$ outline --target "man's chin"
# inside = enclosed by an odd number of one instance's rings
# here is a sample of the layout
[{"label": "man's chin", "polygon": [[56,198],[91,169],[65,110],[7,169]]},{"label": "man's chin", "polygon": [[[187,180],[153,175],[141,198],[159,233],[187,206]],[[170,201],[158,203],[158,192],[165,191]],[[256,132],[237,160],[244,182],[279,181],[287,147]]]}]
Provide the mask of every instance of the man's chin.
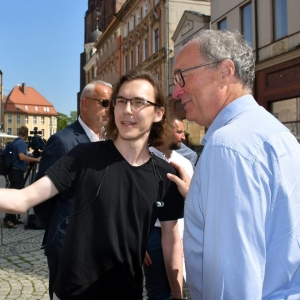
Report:
[{"label": "man's chin", "polygon": [[177,150],[181,148],[181,143],[174,143],[170,145],[170,150]]}]

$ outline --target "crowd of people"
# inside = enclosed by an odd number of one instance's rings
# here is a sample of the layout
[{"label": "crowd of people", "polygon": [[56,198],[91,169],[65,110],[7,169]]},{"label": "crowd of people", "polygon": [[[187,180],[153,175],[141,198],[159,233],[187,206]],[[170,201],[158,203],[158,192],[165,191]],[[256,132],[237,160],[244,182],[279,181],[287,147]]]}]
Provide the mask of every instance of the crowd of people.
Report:
[{"label": "crowd of people", "polygon": [[146,278],[147,296],[149,300],[183,299],[183,276],[187,283],[191,297],[196,300],[235,299],[251,300],[258,299],[300,299],[300,145],[287,128],[256,102],[252,94],[255,71],[255,64],[252,49],[238,32],[203,30],[198,35],[182,47],[175,59],[173,70],[174,87],[173,98],[180,99],[186,112],[186,119],[206,127],[206,133],[201,142],[205,147],[195,167],[197,157],[189,160],[177,152],[184,139],[184,127],[182,121],[166,112],[166,99],[157,80],[146,70],[133,70],[121,76],[114,89],[109,83],[98,81],[88,84],[82,92],[80,103],[80,116],[77,121],[50,138],[42,154],[39,171],[35,182],[26,188],[0,189],[0,210],[9,214],[21,213],[32,207],[45,229],[43,245],[49,266],[49,296],[55,300],[84,299],[142,299],[143,270]]}]

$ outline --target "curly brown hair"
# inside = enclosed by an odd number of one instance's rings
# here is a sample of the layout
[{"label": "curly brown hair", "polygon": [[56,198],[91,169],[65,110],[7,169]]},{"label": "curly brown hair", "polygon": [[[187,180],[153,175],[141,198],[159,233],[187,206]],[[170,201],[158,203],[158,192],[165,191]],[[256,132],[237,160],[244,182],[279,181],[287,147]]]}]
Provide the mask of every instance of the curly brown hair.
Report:
[{"label": "curly brown hair", "polygon": [[[118,95],[120,89],[123,83],[130,81],[139,80],[144,80],[149,82],[152,86],[154,90],[155,96],[155,101],[153,101],[159,105],[154,108],[161,107],[166,107],[166,100],[159,83],[154,76],[152,76],[150,72],[143,70],[132,70],[122,76],[119,80],[112,93],[111,100]],[[161,120],[158,122],[153,123],[150,132],[148,144],[150,146],[159,146],[171,140],[171,135],[170,128],[168,125],[168,118],[166,112],[165,112]],[[115,123],[114,108],[110,100],[109,116],[109,120],[106,127],[107,138],[114,139],[118,136],[118,130]]]}]

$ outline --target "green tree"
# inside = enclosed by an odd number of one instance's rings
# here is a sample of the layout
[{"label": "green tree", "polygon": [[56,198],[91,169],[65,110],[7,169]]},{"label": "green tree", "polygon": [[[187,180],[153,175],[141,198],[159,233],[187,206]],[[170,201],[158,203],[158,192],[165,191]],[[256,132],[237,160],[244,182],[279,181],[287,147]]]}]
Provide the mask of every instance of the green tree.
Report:
[{"label": "green tree", "polygon": [[77,120],[77,111],[71,111],[70,114],[70,116],[64,115],[66,114],[60,113],[58,111],[57,122],[57,131],[59,131],[65,128],[69,125]]},{"label": "green tree", "polygon": [[71,111],[70,114],[69,120],[69,124],[70,124],[76,121],[77,119],[77,111]]},{"label": "green tree", "polygon": [[62,113],[59,113],[58,111],[57,122],[57,131],[59,131],[63,129],[68,126],[69,121],[69,117],[66,115]]}]

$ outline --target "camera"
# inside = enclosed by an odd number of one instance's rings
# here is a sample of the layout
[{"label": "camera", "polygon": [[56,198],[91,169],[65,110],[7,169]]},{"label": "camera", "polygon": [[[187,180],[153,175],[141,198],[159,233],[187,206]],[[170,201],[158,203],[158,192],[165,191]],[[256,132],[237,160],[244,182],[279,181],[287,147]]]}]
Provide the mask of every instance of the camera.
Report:
[{"label": "camera", "polygon": [[28,136],[28,142],[29,140],[28,147],[33,149],[33,156],[36,158],[40,156],[40,150],[41,152],[44,148],[44,143],[42,139],[38,134],[42,134],[42,131],[38,131],[38,128],[36,127],[35,126],[33,131],[30,131],[30,134],[33,134],[33,136]]}]

